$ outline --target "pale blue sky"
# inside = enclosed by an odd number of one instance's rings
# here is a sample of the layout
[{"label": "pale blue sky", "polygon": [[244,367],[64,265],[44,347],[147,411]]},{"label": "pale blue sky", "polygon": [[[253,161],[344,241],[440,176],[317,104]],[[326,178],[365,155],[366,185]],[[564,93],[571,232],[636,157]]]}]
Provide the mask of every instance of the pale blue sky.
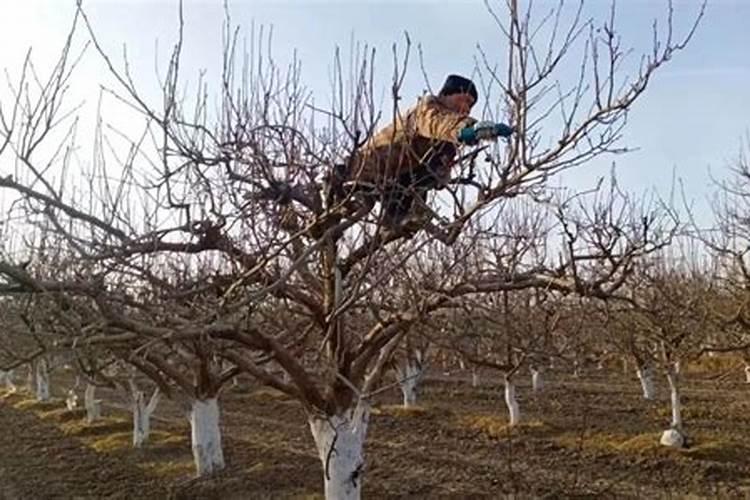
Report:
[{"label": "pale blue sky", "polygon": [[[750,129],[750,29],[750,0],[709,0],[706,16],[690,46],[660,72],[631,115],[625,143],[641,150],[621,157],[600,160],[566,176],[566,181],[578,186],[590,185],[616,161],[621,182],[627,189],[668,188],[674,167],[686,184],[689,197],[700,200],[709,194],[708,167],[719,177],[739,150],[741,137]],[[377,67],[383,82],[388,82],[392,69],[391,45],[395,42],[403,48],[403,32],[408,30],[414,46],[422,45],[425,68],[433,86],[439,86],[447,72],[471,73],[479,45],[502,61],[504,50],[502,38],[481,1],[404,0],[400,1],[246,0],[230,2],[232,18],[249,32],[250,24],[274,26],[273,52],[281,63],[296,50],[302,62],[304,80],[323,101],[329,96],[328,77],[335,47],[347,48],[352,37],[378,49]],[[176,1],[88,0],[84,3],[104,44],[117,56],[125,43],[135,71],[146,87],[154,83],[154,52],[157,38],[164,68],[164,56],[176,32]],[[73,0],[4,0],[0,22],[1,66],[13,73],[29,45],[34,47],[34,55],[44,64],[58,48],[72,13]],[[185,49],[187,75],[194,79],[198,68],[216,69],[220,61],[222,1],[184,0],[186,38]],[[667,2],[659,0],[621,0],[618,4],[618,17],[624,45],[633,46],[638,54],[651,44],[651,19],[664,16]],[[90,100],[104,71],[92,52],[81,68],[76,95]],[[683,33],[698,10],[698,0],[675,0],[676,33]],[[404,92],[406,99],[419,95],[424,85],[415,50]],[[601,17],[607,14],[610,1],[588,0],[584,12]],[[548,9],[558,2],[536,0],[539,11]],[[571,65],[570,76],[578,69]]]}]

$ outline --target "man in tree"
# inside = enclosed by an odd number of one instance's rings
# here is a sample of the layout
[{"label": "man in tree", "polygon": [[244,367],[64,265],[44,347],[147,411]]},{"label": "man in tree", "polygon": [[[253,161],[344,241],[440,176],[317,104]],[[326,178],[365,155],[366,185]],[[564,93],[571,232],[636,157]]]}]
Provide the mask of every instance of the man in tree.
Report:
[{"label": "man in tree", "polygon": [[480,140],[511,136],[513,127],[501,123],[479,122],[468,115],[478,98],[476,86],[470,79],[457,75],[449,75],[437,96],[431,95],[420,98],[416,105],[403,114],[399,114],[392,123],[377,133],[350,158],[349,164],[337,166],[332,183],[332,201],[339,200],[356,191],[366,193],[366,201],[372,205],[378,198],[382,203],[387,224],[398,224],[411,210],[415,201],[423,205],[430,190],[444,188],[449,181],[459,145],[476,145]]}]

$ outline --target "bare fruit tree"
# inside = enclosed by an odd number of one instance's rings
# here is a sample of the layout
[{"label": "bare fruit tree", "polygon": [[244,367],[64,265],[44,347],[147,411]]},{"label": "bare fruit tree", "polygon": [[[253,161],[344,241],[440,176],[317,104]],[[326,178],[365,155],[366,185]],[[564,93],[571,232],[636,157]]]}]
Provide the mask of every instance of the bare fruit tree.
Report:
[{"label": "bare fruit tree", "polygon": [[[18,193],[28,222],[46,220],[74,255],[82,276],[41,278],[19,271],[19,263],[2,260],[2,276],[29,292],[81,297],[93,314],[93,323],[84,325],[77,343],[105,345],[167,387],[176,387],[191,398],[198,471],[208,473],[221,467],[218,394],[223,384],[240,370],[302,402],[323,466],[326,498],[360,498],[365,469],[364,446],[370,414],[370,400],[392,354],[412,328],[467,297],[535,287],[565,291],[586,284],[580,277],[504,267],[470,269],[458,250],[436,281],[411,280],[409,263],[424,257],[434,243],[469,250],[502,214],[508,198],[538,199],[554,176],[603,156],[627,150],[619,143],[631,108],[659,68],[685,47],[695,30],[702,12],[681,38],[674,35],[671,6],[664,33],[655,30],[653,50],[642,57],[631,77],[619,71],[628,52],[616,31],[614,11],[604,22],[586,16],[582,4],[565,25],[563,4],[541,19],[512,0],[501,14],[488,7],[502,36],[504,59],[497,63],[480,51],[485,96],[499,100],[499,113],[508,117],[518,130],[511,141],[484,150],[485,162],[472,153],[460,157],[445,191],[429,197],[414,215],[397,225],[386,219],[383,205],[354,191],[341,199],[331,197],[324,181],[383,125],[401,115],[402,80],[408,67],[408,52],[394,50],[393,108],[382,116],[375,104],[374,55],[365,52],[346,70],[337,58],[331,109],[320,110],[301,81],[297,61],[283,72],[259,44],[247,57],[239,52],[238,33],[228,19],[224,30],[223,66],[215,91],[205,80],[189,95],[181,72],[183,23],[159,86],[159,98],[153,99],[127,63],[118,65],[103,47],[95,28],[79,10],[94,48],[117,84],[102,96],[125,104],[144,123],[140,135],[96,130],[97,160],[80,178],[89,180],[88,196],[52,185],[45,161],[30,152],[29,135],[45,141],[44,130],[69,118],[59,113],[59,77],[30,98],[20,95],[7,109],[22,109],[15,121],[4,121],[5,154],[17,159],[19,173],[0,176],[0,187]],[[403,279],[415,293],[389,294],[390,278]],[[563,66],[580,68],[580,78],[566,85],[559,79]],[[601,277],[600,285],[579,291],[597,296],[611,277]],[[72,148],[73,136],[66,136],[56,150]],[[59,73],[67,77],[69,64],[64,56]]]},{"label": "bare fruit tree", "polygon": [[750,383],[750,311],[748,311],[748,283],[750,283],[750,263],[748,259],[748,245],[750,241],[750,225],[746,216],[750,203],[750,136],[745,136],[740,152],[728,178],[718,182],[719,193],[715,199],[713,209],[716,226],[706,230],[698,227],[696,222],[697,235],[715,260],[717,268],[714,278],[718,283],[717,298],[712,305],[721,325],[721,335],[706,338],[703,353],[739,353],[745,361],[745,381]]}]

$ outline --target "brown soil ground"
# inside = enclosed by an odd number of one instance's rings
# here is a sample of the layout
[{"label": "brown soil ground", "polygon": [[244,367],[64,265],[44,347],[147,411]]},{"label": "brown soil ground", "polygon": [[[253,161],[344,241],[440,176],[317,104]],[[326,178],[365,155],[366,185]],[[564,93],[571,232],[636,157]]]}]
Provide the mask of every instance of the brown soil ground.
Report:
[{"label": "brown soil ground", "polygon": [[[668,426],[670,413],[663,385],[657,402],[643,401],[637,382],[617,372],[596,372],[576,380],[558,373],[536,397],[522,380],[518,387],[525,424],[511,430],[507,428],[501,385],[486,380],[479,388],[471,388],[465,377],[431,376],[423,386],[421,407],[406,411],[397,406],[400,397],[396,390],[384,396],[374,410],[366,448],[367,470],[363,495],[367,498],[678,498],[750,498],[750,390],[735,372],[731,380],[711,381],[706,373],[688,375],[685,380],[684,415],[690,446],[685,450],[671,450],[658,446],[659,432]],[[222,423],[227,469],[213,478],[193,479],[188,424],[175,403],[164,402],[157,411],[151,443],[142,450],[131,449],[129,414],[108,407],[104,419],[91,425],[83,423],[81,411],[66,412],[61,398],[43,404],[32,401],[28,394],[0,394],[0,499],[93,498],[222,498],[321,498],[322,472],[304,414],[298,403],[266,389],[244,383],[222,394]]]}]

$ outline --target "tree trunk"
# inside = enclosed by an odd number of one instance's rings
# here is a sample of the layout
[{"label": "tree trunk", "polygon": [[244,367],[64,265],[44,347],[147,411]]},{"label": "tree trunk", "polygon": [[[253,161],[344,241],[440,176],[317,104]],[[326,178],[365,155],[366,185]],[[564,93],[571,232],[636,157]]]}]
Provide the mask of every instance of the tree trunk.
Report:
[{"label": "tree trunk", "polygon": [[672,410],[672,419],[671,426],[681,432],[683,425],[681,413],[680,393],[679,382],[679,377],[676,371],[672,366],[667,371],[667,377],[670,388],[670,398]]},{"label": "tree trunk", "polygon": [[480,382],[479,370],[475,367],[473,368],[472,369],[472,387],[476,388],[477,387],[479,386]]},{"label": "tree trunk", "polygon": [[218,402],[216,398],[193,401],[190,416],[192,447],[197,476],[204,476],[220,470],[225,467],[219,423],[220,415]]},{"label": "tree trunk", "polygon": [[643,394],[643,398],[647,400],[653,400],[655,396],[655,389],[652,369],[648,366],[644,366],[637,369],[637,375],[640,381],[642,389]]},{"label": "tree trunk", "polygon": [[0,383],[2,383],[7,391],[12,393],[16,392],[17,389],[13,381],[13,370],[8,371],[4,371],[0,370]]},{"label": "tree trunk", "polygon": [[509,414],[509,425],[514,426],[520,423],[521,416],[519,404],[516,395],[516,388],[510,376],[506,376],[504,380],[505,392],[505,400]]},{"label": "tree trunk", "polygon": [[30,393],[36,394],[36,370],[37,362],[33,361],[27,365],[26,387]]},{"label": "tree trunk", "polygon": [[95,399],[95,393],[96,387],[92,384],[87,384],[84,394],[84,406],[86,410],[86,422],[91,423],[97,420],[101,417],[101,400]]},{"label": "tree trunk", "polygon": [[744,371],[745,373],[746,381],[744,381],[748,384],[750,384],[750,363],[746,363]]},{"label": "tree trunk", "polygon": [[676,370],[677,366],[673,365],[667,368],[667,377],[670,388],[670,397],[672,413],[672,417],[671,428],[663,433],[660,442],[662,445],[679,448],[684,447],[685,441],[681,411],[679,376]]},{"label": "tree trunk", "polygon": [[397,367],[398,382],[403,394],[403,406],[407,408],[415,406],[417,402],[418,390],[418,386],[423,376],[424,371],[421,352],[417,350],[413,356],[409,356],[403,365]]},{"label": "tree trunk", "polygon": [[325,498],[329,500],[355,500],[360,498],[365,469],[364,452],[364,445],[370,413],[370,408],[366,403],[360,402],[356,408],[349,409],[337,415],[327,416],[314,415],[310,417],[309,423],[324,471]]},{"label": "tree trunk", "polygon": [[543,381],[541,368],[538,369],[534,367],[531,368],[532,380],[532,389],[534,393],[538,393],[542,391],[544,387],[544,383]]},{"label": "tree trunk", "polygon": [[154,392],[148,403],[146,401],[146,395],[144,391],[135,389],[132,395],[133,399],[133,446],[140,449],[147,440],[150,434],[150,428],[151,416],[157,407],[160,397],[158,387]]},{"label": "tree trunk", "polygon": [[49,376],[47,362],[43,357],[36,363],[35,382],[36,387],[35,390],[37,401],[47,401],[50,399]]}]

